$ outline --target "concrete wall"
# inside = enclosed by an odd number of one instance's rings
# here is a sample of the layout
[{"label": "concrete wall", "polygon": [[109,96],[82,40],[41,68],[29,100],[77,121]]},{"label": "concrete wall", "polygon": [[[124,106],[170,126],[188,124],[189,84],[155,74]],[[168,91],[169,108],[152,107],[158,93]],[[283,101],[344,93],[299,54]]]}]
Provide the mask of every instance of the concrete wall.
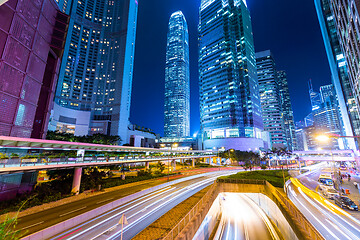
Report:
[{"label": "concrete wall", "polygon": [[[73,133],[77,136],[81,136],[88,135],[90,127],[91,112],[87,111],[74,110],[72,109],[63,107],[55,103],[54,106],[51,117],[49,126],[49,130],[55,131],[58,123],[61,123],[67,125],[75,125],[75,133]],[[62,119],[67,119],[72,120],[69,122],[60,121],[60,119],[62,115]]]},{"label": "concrete wall", "polygon": [[219,195],[218,195],[211,207],[203,222],[201,224],[198,230],[193,238],[194,239],[198,240],[209,239],[209,238],[211,234],[215,229],[216,225],[217,222],[220,217],[221,212],[218,210],[220,210],[220,206]]},{"label": "concrete wall", "polygon": [[267,215],[277,227],[280,231],[281,232],[284,239],[298,239],[298,238],[288,222],[276,204],[268,197],[263,194],[253,193],[246,193],[246,195],[254,201]]}]

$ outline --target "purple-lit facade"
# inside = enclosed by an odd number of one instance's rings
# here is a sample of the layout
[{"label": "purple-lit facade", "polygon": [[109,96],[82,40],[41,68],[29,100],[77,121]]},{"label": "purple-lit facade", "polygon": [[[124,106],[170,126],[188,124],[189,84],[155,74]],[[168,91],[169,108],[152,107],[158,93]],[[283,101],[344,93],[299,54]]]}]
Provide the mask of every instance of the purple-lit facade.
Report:
[{"label": "purple-lit facade", "polygon": [[24,137],[43,138],[46,132],[53,100],[56,82],[58,77],[61,56],[62,56],[65,37],[67,29],[68,16],[60,12],[54,0],[36,0],[32,1],[24,0],[10,0],[0,6],[0,135],[9,136]]}]

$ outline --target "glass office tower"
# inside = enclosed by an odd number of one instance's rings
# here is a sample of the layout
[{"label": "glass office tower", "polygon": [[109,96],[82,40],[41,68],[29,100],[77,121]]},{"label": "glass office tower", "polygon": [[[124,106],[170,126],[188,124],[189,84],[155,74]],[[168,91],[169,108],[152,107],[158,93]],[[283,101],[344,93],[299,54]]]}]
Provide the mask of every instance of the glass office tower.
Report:
[{"label": "glass office tower", "polygon": [[116,1],[104,0],[83,0],[73,1],[59,0],[60,8],[69,13],[71,17],[67,40],[56,93],[55,103],[50,129],[82,135],[86,135],[90,133],[100,133],[120,136],[123,144],[127,141],[132,83],[137,15],[137,0],[120,0]]},{"label": "glass office tower", "polygon": [[204,144],[204,148],[212,148],[231,147],[246,150],[263,147],[262,134],[263,127],[259,94],[256,72],[256,63],[250,14],[245,1],[219,0],[202,0],[200,8],[199,35],[199,76],[200,98],[200,111],[201,127]]},{"label": "glass office tower", "polygon": [[281,96],[283,113],[284,125],[285,132],[287,144],[289,150],[293,150],[297,149],[297,144],[296,131],[293,112],[291,101],[290,94],[288,86],[287,75],[285,71],[278,71],[277,74],[280,86],[280,92]]},{"label": "glass office tower", "polygon": [[187,22],[182,12],[178,11],[171,15],[169,22],[169,26],[167,38],[166,58],[165,79],[165,93],[164,116],[164,133],[165,137],[186,137],[190,135],[190,82],[189,59],[189,38]]},{"label": "glass office tower", "polygon": [[271,140],[272,147],[277,148],[287,148],[287,142],[285,130],[285,126],[283,112],[281,94],[281,87],[279,79],[277,73],[275,62],[270,50],[269,50],[256,53],[257,69],[257,73],[259,85],[260,98],[261,102],[263,119],[264,125],[264,130],[269,132]]},{"label": "glass office tower", "polygon": [[[315,4],[321,29],[325,46],[332,75],[332,80],[337,96],[340,108],[342,123],[345,130],[345,134],[349,136],[360,135],[359,105],[357,103],[356,96],[358,96],[358,90],[354,89],[357,84],[353,85],[356,81],[350,79],[349,72],[349,66],[346,60],[346,55],[344,52],[339,38],[337,24],[331,5],[333,1],[329,0],[315,0]],[[356,149],[357,147],[353,139],[347,139],[348,148]]]}]

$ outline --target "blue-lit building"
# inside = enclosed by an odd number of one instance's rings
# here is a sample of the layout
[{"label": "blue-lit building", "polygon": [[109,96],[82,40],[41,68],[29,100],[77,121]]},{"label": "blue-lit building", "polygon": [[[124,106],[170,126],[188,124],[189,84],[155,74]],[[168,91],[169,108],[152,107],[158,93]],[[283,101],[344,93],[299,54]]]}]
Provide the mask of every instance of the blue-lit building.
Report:
[{"label": "blue-lit building", "polygon": [[265,147],[263,139],[263,126],[256,68],[256,63],[250,14],[245,1],[219,0],[202,0],[200,8],[199,35],[199,77],[200,99],[200,115],[203,144],[205,149],[226,147],[244,150],[254,150]]},{"label": "blue-lit building", "polygon": [[70,15],[70,21],[63,59],[56,91],[55,102],[49,129],[81,135],[86,135],[94,133],[101,133],[111,135],[120,135],[123,144],[129,140],[128,131],[133,73],[133,69],[138,4],[136,0],[119,0],[115,1],[101,0],[58,0],[59,8]]},{"label": "blue-lit building", "polygon": [[173,137],[178,138],[190,136],[190,82],[189,59],[189,38],[187,22],[182,12],[178,11],[171,15],[169,22],[169,26],[167,38],[166,58],[165,79],[165,92],[164,115],[164,133],[165,137]]},{"label": "blue-lit building", "polygon": [[297,147],[296,129],[295,127],[294,116],[291,101],[289,89],[288,84],[287,75],[285,71],[278,71],[277,74],[279,80],[280,88],[280,92],[282,103],[282,107],[284,123],[285,133],[287,144],[288,149],[291,150],[295,150]]},{"label": "blue-lit building", "polygon": [[265,51],[259,52],[256,53],[257,71],[258,80],[260,97],[262,109],[262,113],[264,126],[265,131],[269,132],[270,136],[271,142],[272,147],[277,148],[288,148],[287,142],[283,110],[280,79],[279,79],[274,58],[270,50]]},{"label": "blue-lit building", "polygon": [[[346,136],[360,136],[360,130],[359,105],[358,103],[359,93],[358,81],[355,77],[351,78],[350,73],[355,76],[355,72],[359,69],[357,65],[359,61],[357,60],[351,60],[352,57],[359,56],[359,51],[350,50],[355,54],[347,54],[342,50],[347,48],[347,51],[359,45],[358,41],[352,42],[352,38],[346,38],[351,41],[345,41],[342,45],[339,36],[343,36],[345,31],[338,32],[338,25],[341,24],[345,27],[347,19],[353,19],[353,17],[345,17],[340,14],[349,14],[351,15],[358,11],[338,11],[344,8],[338,1],[326,0],[315,0],[315,4],[321,29],[332,76],[332,80],[336,93],[340,109],[342,123]],[[353,139],[347,139],[347,144],[349,148],[354,149],[358,148],[358,144],[355,143]],[[358,20],[356,23],[351,25],[351,27],[358,27],[359,25]],[[333,7],[335,6],[338,16],[334,15]],[[346,58],[348,58],[352,64],[350,69]],[[350,6],[354,7],[355,3]],[[345,45],[349,43],[349,47]],[[339,23],[335,20],[338,19]]]}]

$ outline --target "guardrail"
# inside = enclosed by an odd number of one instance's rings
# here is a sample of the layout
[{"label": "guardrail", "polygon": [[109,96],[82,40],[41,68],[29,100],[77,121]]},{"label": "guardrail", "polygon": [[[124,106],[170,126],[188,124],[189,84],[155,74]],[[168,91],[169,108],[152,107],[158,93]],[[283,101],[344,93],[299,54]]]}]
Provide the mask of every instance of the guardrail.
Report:
[{"label": "guardrail", "polygon": [[290,218],[291,216],[294,220],[296,225],[301,229],[302,233],[303,234],[307,235],[307,239],[318,240],[324,240],[323,236],[319,233],[316,229],[307,219],[293,203],[287,198],[282,194],[273,186],[270,183],[266,182],[266,189],[271,192],[271,194],[275,197],[271,199],[279,206],[282,204],[286,207],[286,211],[290,213]]},{"label": "guardrail", "polygon": [[164,240],[172,240],[176,238],[180,233],[192,220],[200,211],[200,210],[208,212],[214,201],[216,197],[216,184],[212,184],[211,188],[206,192],[206,193],[199,201],[189,212],[186,216],[182,218],[179,222],[163,239]]}]

